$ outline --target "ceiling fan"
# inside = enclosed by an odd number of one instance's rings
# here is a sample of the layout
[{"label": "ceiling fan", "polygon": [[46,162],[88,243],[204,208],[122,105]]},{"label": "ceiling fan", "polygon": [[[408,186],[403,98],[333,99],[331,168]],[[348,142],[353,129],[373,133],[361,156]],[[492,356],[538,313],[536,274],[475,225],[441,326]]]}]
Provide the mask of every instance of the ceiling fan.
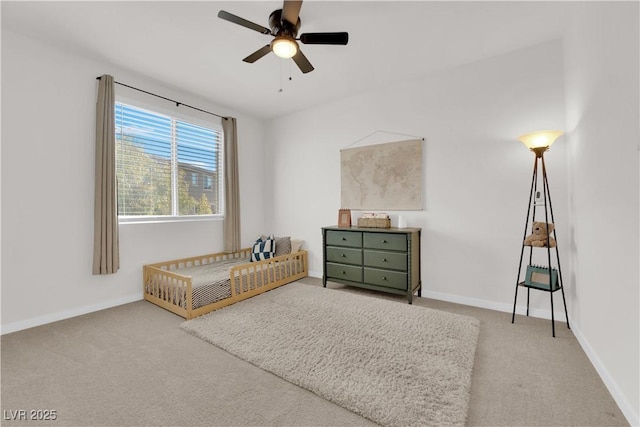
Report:
[{"label": "ceiling fan", "polygon": [[270,44],[264,46],[242,60],[246,63],[253,63],[272,51],[281,58],[292,58],[303,74],[314,70],[314,68],[299,48],[297,40],[304,44],[344,45],[348,44],[348,32],[340,32],[304,33],[297,37],[301,23],[299,15],[303,0],[295,1],[284,0],[282,9],[278,9],[272,12],[269,17],[269,29],[260,25],[222,10],[218,12],[218,17],[261,33],[275,37]]}]

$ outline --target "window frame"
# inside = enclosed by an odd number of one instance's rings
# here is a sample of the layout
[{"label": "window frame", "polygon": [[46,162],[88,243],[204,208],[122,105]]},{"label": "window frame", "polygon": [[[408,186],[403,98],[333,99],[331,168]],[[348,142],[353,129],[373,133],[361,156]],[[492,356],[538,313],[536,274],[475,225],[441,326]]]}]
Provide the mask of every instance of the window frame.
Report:
[{"label": "window frame", "polygon": [[[212,121],[211,115],[205,115],[195,110],[187,112],[188,107],[180,107],[169,108],[165,105],[140,100],[135,97],[129,97],[116,94],[115,103],[125,104],[132,107],[147,110],[154,113],[171,117],[173,119],[195,125],[215,130],[220,133],[220,143],[218,148],[219,164],[218,180],[219,184],[218,191],[219,213],[200,215],[118,215],[118,224],[141,223],[191,222],[212,221],[218,221],[223,220],[225,215],[224,196],[224,136],[222,124]],[[172,158],[172,175],[177,175],[177,165],[174,171]],[[213,188],[209,191],[216,191]]]}]

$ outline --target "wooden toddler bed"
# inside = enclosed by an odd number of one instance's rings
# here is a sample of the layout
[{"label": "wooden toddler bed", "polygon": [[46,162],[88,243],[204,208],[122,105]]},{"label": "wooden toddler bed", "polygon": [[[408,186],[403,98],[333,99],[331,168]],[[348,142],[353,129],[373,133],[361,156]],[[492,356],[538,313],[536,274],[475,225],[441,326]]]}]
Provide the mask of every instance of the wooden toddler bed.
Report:
[{"label": "wooden toddler bed", "polygon": [[307,276],[308,272],[307,251],[303,250],[255,262],[248,262],[252,250],[248,248],[235,253],[218,253],[151,264],[143,266],[143,287],[144,299],[166,309],[187,319],[191,319],[251,297]]}]

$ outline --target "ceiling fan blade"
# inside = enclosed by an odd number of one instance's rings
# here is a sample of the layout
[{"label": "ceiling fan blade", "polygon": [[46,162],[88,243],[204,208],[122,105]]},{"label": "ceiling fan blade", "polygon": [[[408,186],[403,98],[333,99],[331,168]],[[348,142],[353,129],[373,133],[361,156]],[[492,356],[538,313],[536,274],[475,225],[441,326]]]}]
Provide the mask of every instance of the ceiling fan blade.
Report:
[{"label": "ceiling fan blade", "polygon": [[347,45],[348,41],[348,32],[333,32],[329,33],[325,32],[326,33],[305,33],[300,35],[300,41],[304,44],[314,44],[337,45]]},{"label": "ceiling fan blade", "polygon": [[265,46],[259,49],[242,60],[245,62],[249,63],[253,63],[264,56],[270,52],[271,52],[271,48],[270,45],[265,45]]},{"label": "ceiling fan blade", "polygon": [[302,4],[302,0],[294,1],[285,0],[283,3],[282,15],[282,19],[287,21],[291,24],[295,26],[297,23],[299,18],[299,14]]},{"label": "ceiling fan blade", "polygon": [[297,52],[292,58],[301,71],[305,74],[314,70],[314,68],[303,53],[299,49]]},{"label": "ceiling fan blade", "polygon": [[242,26],[264,34],[271,34],[271,31],[267,28],[227,12],[223,10],[220,10],[217,17]]}]

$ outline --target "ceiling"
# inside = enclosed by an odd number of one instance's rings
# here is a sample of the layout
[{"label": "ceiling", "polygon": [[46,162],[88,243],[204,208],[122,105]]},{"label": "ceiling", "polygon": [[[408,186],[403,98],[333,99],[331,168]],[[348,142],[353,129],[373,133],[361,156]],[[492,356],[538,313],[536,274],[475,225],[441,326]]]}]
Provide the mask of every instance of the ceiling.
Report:
[{"label": "ceiling", "polygon": [[422,76],[434,70],[450,68],[548,41],[561,37],[568,2],[400,1],[331,1],[307,0],[301,5],[301,32],[349,31],[349,45],[342,46],[301,45],[303,51],[315,68],[313,72],[302,74],[291,60],[280,59],[271,53],[253,64],[243,63],[242,58],[270,42],[270,37],[217,18],[218,10],[224,10],[266,27],[270,12],[283,6],[281,1],[135,1],[119,2],[1,1],[2,27],[61,46],[83,56],[113,64],[236,110],[264,120],[342,98],[371,89]]}]

